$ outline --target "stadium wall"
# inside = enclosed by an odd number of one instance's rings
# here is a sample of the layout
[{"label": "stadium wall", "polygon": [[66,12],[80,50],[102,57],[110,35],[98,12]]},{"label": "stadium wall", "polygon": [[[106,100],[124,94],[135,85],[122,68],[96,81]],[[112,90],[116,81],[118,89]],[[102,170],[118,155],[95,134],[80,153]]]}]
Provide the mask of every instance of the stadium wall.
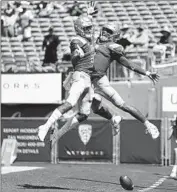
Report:
[{"label": "stadium wall", "polygon": [[[172,117],[177,111],[177,90],[176,92],[177,84],[177,77],[173,76],[167,78],[161,79],[159,83],[154,87],[150,81],[146,81],[118,82],[110,83],[120,94],[125,101],[134,106],[138,108],[144,115],[150,119],[165,117]],[[17,119],[20,117],[26,117],[30,119],[29,122],[31,122],[31,117],[45,117],[49,115],[54,109],[59,104],[20,104],[2,104],[2,117],[9,117],[9,123],[8,127],[14,128],[14,125],[12,121],[12,117],[17,117]],[[119,110],[112,106],[108,101],[104,100],[116,113],[118,113],[127,119],[133,119],[130,115]],[[170,88],[170,93],[168,89],[166,91],[164,95],[164,88]],[[36,123],[38,124],[32,125],[32,127],[37,127],[39,122]],[[172,144],[172,151],[175,145],[174,141]],[[168,98],[171,98],[174,97],[173,102]],[[166,108],[164,108],[164,103],[167,103]],[[45,158],[49,161],[49,155]],[[56,84],[56,88],[58,88],[58,84]],[[91,114],[91,118],[93,115],[95,118],[95,115]],[[36,161],[35,157],[32,161]],[[174,157],[172,152],[172,159]],[[157,162],[155,163],[159,162],[159,156]],[[6,137],[5,135],[4,133],[4,137]],[[26,158],[23,159],[26,160]],[[42,150],[43,152],[43,147]],[[17,126],[18,129],[18,125]]]},{"label": "stadium wall", "polygon": [[[111,83],[111,84],[113,87],[127,103],[134,106],[140,110],[146,117],[152,118],[156,118],[156,106],[154,98],[155,94],[154,90],[150,81],[137,81],[127,82],[123,81],[125,82],[121,82]],[[132,119],[133,117],[127,113],[124,112],[118,109],[109,102],[105,100],[103,101],[110,106],[114,112],[119,114],[128,119]],[[153,105],[152,103],[153,101]]]},{"label": "stadium wall", "polygon": [[[111,84],[113,87],[127,103],[134,106],[138,109],[148,118],[162,118],[167,117],[172,118],[174,114],[177,114],[177,76],[168,76],[168,78],[161,78],[159,82],[154,86],[150,81],[146,81],[118,82],[112,82]],[[119,114],[128,119],[132,119],[132,116],[118,109],[109,102],[108,101],[104,99],[104,102],[110,106],[114,112]]]},{"label": "stadium wall", "polygon": [[[140,110],[146,117],[151,118],[172,117],[175,112],[177,113],[177,76],[168,76],[168,78],[164,78],[159,81],[155,87],[149,80],[135,81],[128,81],[110,82],[113,87],[120,95],[126,102],[134,106]],[[44,117],[49,115],[58,104],[52,104],[43,103],[45,104],[33,103],[28,104],[24,103],[18,104],[20,103],[12,104],[2,102],[2,110],[1,117],[11,117],[15,116],[20,117]],[[133,117],[127,113],[122,112],[124,111],[119,110],[115,107],[108,101],[104,99],[104,102],[110,106],[114,112],[119,114],[128,119]],[[172,103],[174,104],[170,104],[170,101],[166,102],[172,97],[173,98]],[[92,113],[90,117],[95,117],[96,115]],[[56,83],[56,88],[54,89],[58,89],[58,83]],[[68,94],[63,92],[63,96]],[[13,95],[12,89],[10,95]],[[21,76],[21,74],[18,75]],[[170,88],[170,93],[169,91]],[[2,94],[3,96],[3,91]]]}]

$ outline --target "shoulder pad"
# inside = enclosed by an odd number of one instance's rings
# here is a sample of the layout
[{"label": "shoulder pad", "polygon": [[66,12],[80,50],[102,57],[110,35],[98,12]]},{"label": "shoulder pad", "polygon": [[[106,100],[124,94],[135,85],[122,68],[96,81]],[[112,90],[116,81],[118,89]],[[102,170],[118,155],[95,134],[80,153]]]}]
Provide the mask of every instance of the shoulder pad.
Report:
[{"label": "shoulder pad", "polygon": [[80,43],[78,44],[85,45],[87,43],[86,39],[85,39],[80,36],[77,36],[71,39],[71,43]]},{"label": "shoulder pad", "polygon": [[115,43],[111,43],[113,44],[109,44],[108,47],[110,50],[117,52],[123,52],[124,49],[123,46]]}]

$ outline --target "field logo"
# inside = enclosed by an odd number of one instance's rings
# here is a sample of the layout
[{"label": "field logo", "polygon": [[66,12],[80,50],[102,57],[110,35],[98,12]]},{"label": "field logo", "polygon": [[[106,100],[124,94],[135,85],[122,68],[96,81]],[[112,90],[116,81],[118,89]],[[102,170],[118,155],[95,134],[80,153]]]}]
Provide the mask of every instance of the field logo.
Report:
[{"label": "field logo", "polygon": [[87,144],[89,141],[91,137],[92,133],[92,126],[87,124],[83,124],[81,125],[80,125],[78,129],[79,135],[79,136],[81,140],[84,144],[84,145],[88,145]]}]

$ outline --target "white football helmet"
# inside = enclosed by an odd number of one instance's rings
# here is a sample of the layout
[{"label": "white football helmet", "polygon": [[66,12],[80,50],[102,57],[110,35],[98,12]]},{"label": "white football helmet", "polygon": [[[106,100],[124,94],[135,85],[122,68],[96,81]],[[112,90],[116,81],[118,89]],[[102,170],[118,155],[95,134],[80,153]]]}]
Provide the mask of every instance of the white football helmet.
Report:
[{"label": "white football helmet", "polygon": [[74,23],[74,26],[76,33],[82,37],[87,38],[85,39],[91,40],[93,36],[93,24],[91,18],[90,18],[87,16],[81,16],[77,18]]}]

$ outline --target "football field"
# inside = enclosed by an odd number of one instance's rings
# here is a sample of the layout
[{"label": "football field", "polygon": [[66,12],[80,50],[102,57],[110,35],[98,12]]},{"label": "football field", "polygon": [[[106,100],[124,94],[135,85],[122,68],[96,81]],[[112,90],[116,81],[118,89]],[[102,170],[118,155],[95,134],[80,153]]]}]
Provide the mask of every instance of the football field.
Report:
[{"label": "football field", "polygon": [[55,165],[48,163],[22,163],[18,162],[9,167],[2,167],[1,172],[2,192],[124,192],[120,185],[119,180],[120,175],[126,175],[130,177],[134,184],[134,190],[132,191],[141,192],[147,191],[154,192],[173,192],[177,191],[177,180],[170,179],[168,176],[171,172],[172,167],[164,167],[149,165],[120,164],[120,165],[97,163],[98,164],[86,163],[62,163]]}]

